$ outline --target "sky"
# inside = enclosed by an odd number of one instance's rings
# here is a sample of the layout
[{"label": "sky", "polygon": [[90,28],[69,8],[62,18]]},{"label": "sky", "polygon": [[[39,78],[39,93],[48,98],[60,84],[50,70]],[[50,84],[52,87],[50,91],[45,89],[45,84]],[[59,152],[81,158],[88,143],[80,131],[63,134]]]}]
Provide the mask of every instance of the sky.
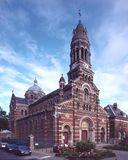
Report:
[{"label": "sky", "polygon": [[128,114],[128,35],[128,0],[0,0],[0,106],[9,113],[9,105],[12,93],[12,89],[17,97],[24,97],[25,91],[32,85],[36,76],[38,84],[46,94],[51,92],[59,87],[59,79],[62,73],[63,73],[67,83],[67,72],[69,71],[70,55],[70,45],[72,36],[72,32],[78,23],[79,18],[78,14],[78,10],[81,9],[81,20],[84,26],[86,26],[91,47],[91,58],[92,68],[95,74],[94,77],[94,81],[100,92],[100,105],[104,107],[109,104],[117,103],[119,108]]}]

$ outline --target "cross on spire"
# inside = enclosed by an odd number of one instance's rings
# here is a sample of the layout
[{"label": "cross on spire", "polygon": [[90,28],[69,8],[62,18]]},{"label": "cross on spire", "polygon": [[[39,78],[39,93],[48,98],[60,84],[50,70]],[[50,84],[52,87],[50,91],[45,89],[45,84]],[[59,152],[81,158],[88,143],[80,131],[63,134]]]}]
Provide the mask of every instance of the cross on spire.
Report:
[{"label": "cross on spire", "polygon": [[78,12],[79,18],[80,21],[81,19],[81,12],[80,8]]}]

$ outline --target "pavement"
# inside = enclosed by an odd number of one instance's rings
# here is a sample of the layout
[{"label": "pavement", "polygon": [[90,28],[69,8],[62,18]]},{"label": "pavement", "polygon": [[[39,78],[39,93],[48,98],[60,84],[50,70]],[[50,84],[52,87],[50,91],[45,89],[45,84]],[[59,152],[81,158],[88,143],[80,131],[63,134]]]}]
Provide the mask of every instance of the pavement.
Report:
[{"label": "pavement", "polygon": [[[65,158],[55,157],[55,153],[43,152],[40,150],[36,151],[33,151],[33,154],[34,156],[33,159],[32,159],[32,158],[28,160],[65,160],[67,160]],[[34,159],[34,158],[38,158],[36,159]]]}]

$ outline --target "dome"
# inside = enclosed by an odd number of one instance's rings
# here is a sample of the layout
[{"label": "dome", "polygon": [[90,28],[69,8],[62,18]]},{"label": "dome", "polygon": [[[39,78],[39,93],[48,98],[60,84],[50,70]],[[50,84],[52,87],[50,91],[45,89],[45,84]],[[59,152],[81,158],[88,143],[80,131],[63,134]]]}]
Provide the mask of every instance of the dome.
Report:
[{"label": "dome", "polygon": [[27,100],[28,104],[32,104],[33,103],[42,97],[46,95],[45,94],[42,89],[43,88],[41,88],[37,85],[37,81],[35,78],[34,83],[34,85],[29,88],[28,89],[25,93],[25,99]]},{"label": "dome", "polygon": [[35,78],[34,83],[34,85],[29,88],[28,87],[27,93],[29,91],[35,93],[41,93],[45,95],[45,94],[42,89],[42,88],[37,85],[37,80]]}]

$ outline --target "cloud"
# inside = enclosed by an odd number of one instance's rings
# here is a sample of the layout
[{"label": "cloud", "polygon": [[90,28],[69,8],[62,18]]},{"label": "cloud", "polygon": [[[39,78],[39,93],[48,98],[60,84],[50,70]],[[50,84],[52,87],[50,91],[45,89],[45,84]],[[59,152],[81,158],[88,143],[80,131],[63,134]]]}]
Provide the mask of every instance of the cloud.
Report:
[{"label": "cloud", "polygon": [[[7,63],[7,67],[4,63],[3,66],[1,63],[0,67],[0,80],[2,83],[0,101],[1,101],[0,105],[3,106],[2,101],[4,101],[4,106],[8,107],[9,105],[9,100],[11,95],[11,91],[14,90],[14,93],[17,95],[15,96],[24,97],[25,92],[29,87],[33,85],[34,78],[37,77],[38,83],[39,81],[39,86],[43,89],[45,93],[48,93],[54,90],[59,86],[58,82],[61,74],[62,72],[62,68],[60,63],[58,59],[51,55],[48,55],[47,59],[47,63],[51,64],[47,66],[45,64],[37,62],[37,60],[33,59],[33,61],[30,61],[29,57],[27,58],[26,56],[26,58],[18,54],[9,46],[2,46],[4,47],[0,47],[0,60],[1,62],[3,61]],[[4,100],[5,98],[6,96],[6,101]]]},{"label": "cloud", "polygon": [[0,59],[8,62],[9,63],[15,63],[16,62],[17,64],[17,60],[19,63],[19,60],[16,55],[14,51],[13,50],[9,48],[4,46],[0,46]]},{"label": "cloud", "polygon": [[128,97],[127,94],[128,86],[127,82],[128,74],[127,68],[128,70],[128,62],[127,64],[128,56],[128,44],[127,46],[128,38],[128,25],[127,21],[128,17],[128,9],[127,2],[125,0],[121,1],[114,1],[112,10],[109,13],[104,19],[100,25],[99,23],[99,27],[95,29],[95,40],[94,42],[95,44],[92,50],[94,54],[93,58],[93,62],[95,62],[95,80],[96,84],[100,90],[101,105],[105,106],[108,104],[113,104],[114,102],[118,102],[121,109],[127,112]]},{"label": "cloud", "polygon": [[58,82],[60,77],[62,72],[63,72],[62,68],[59,61],[53,57],[50,56],[49,59],[50,57],[49,61],[53,64],[48,66],[47,67],[42,65],[41,67],[41,65],[37,65],[30,63],[27,64],[27,66],[29,66],[31,68],[32,72],[32,74],[37,76],[40,83],[40,85],[44,91],[45,92],[47,93],[54,90],[59,87]]}]

